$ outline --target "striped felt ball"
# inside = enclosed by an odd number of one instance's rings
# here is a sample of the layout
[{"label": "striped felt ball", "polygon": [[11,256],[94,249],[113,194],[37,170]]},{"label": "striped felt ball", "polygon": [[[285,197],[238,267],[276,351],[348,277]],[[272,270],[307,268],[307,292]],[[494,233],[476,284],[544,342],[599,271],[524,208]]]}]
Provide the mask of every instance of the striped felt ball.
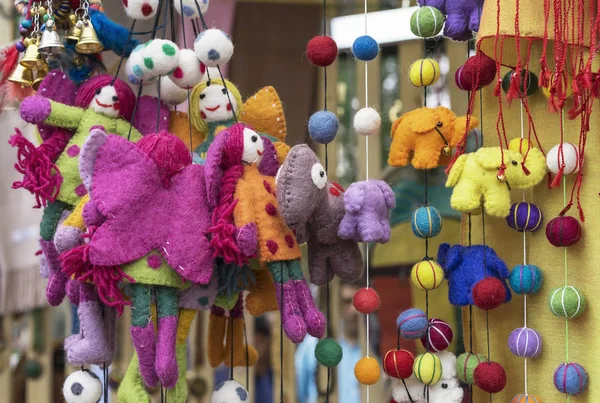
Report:
[{"label": "striped felt ball", "polygon": [[436,236],[440,233],[442,226],[442,221],[440,213],[434,207],[428,206],[422,206],[415,210],[411,218],[411,225],[414,235],[420,238],[428,238]]},{"label": "striped felt ball", "polygon": [[440,68],[438,63],[436,60],[429,58],[420,59],[412,63],[409,68],[409,80],[413,86],[418,87],[428,86],[434,84],[439,79],[440,73]]},{"label": "striped felt ball", "polygon": [[412,308],[402,312],[398,317],[396,324],[401,336],[406,339],[419,339],[426,334],[428,327],[428,320],[426,314],[422,311],[416,308]]},{"label": "striped felt ball", "polygon": [[527,394],[519,394],[512,398],[511,403],[542,403],[542,401],[540,397],[535,395]]},{"label": "striped felt ball", "polygon": [[452,342],[453,338],[453,331],[450,325],[446,322],[440,319],[432,318],[429,322],[428,330],[425,336],[420,339],[423,345],[428,351],[439,352],[446,350]]},{"label": "striped felt ball", "polygon": [[508,225],[512,228],[520,232],[532,232],[536,230],[540,227],[543,220],[543,216],[542,212],[535,204],[524,202],[520,202],[512,204],[509,215],[506,218]]},{"label": "striped felt ball", "polygon": [[542,350],[542,340],[540,334],[531,328],[523,327],[514,330],[509,337],[508,344],[512,353],[517,356],[527,358],[533,358],[538,356]]},{"label": "striped felt ball", "polygon": [[512,289],[518,294],[535,294],[542,288],[543,276],[541,271],[536,265],[517,265],[512,270],[509,276],[509,282]]},{"label": "striped felt ball", "polygon": [[442,30],[444,23],[444,15],[436,8],[428,6],[418,8],[412,15],[410,22],[410,27],[413,34],[419,37],[426,38],[436,36]]},{"label": "striped felt ball", "polygon": [[458,378],[463,382],[472,385],[475,383],[474,376],[474,372],[478,365],[482,362],[486,361],[487,359],[484,355],[468,352],[464,353],[457,357],[456,366],[456,371]]},{"label": "striped felt ball", "polygon": [[413,374],[413,366],[415,358],[412,352],[404,349],[396,350],[398,349],[388,350],[383,359],[383,368],[385,373],[389,376],[400,379],[407,379]]},{"label": "striped felt ball", "polygon": [[444,272],[441,266],[433,260],[424,260],[414,265],[410,275],[412,284],[417,287],[423,290],[428,291],[438,288],[443,283],[444,277]]},{"label": "striped felt ball", "polygon": [[441,362],[438,356],[430,352],[425,353],[417,356],[413,366],[413,372],[416,378],[422,383],[426,385],[432,385],[438,382],[442,375],[442,371]]},{"label": "striped felt ball", "polygon": [[551,311],[557,316],[570,319],[580,316],[585,311],[586,305],[586,299],[574,286],[562,286],[554,289],[550,294],[549,300]]},{"label": "striped felt ball", "polygon": [[559,365],[554,374],[554,386],[561,392],[570,395],[577,395],[585,391],[587,387],[588,377],[587,373],[583,367],[576,363],[564,363]]}]

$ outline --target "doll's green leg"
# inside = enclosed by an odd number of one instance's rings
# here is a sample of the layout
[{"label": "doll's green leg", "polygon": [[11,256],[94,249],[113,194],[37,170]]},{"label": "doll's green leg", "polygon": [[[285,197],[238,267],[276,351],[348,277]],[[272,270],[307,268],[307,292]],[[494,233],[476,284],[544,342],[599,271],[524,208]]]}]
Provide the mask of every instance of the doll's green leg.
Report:
[{"label": "doll's green leg", "polygon": [[146,384],[151,387],[155,387],[158,382],[158,378],[155,368],[156,355],[155,346],[155,333],[153,324],[151,320],[151,313],[152,291],[151,287],[146,285],[136,283],[130,285],[132,301],[132,325],[130,330],[133,344],[138,356],[140,372]]},{"label": "doll's green leg", "polygon": [[151,399],[143,385],[143,381],[140,372],[138,357],[136,352],[134,352],[124,377],[118,389],[118,401],[121,403],[150,403]]},{"label": "doll's green leg", "polygon": [[298,305],[298,299],[294,287],[294,282],[290,277],[289,268],[286,261],[268,262],[268,266],[273,276],[277,301],[281,315],[281,319],[285,333],[292,342],[297,344],[303,341],[307,331],[307,327],[300,309]]},{"label": "doll's green leg", "polygon": [[179,315],[176,344],[176,349],[177,363],[179,376],[176,384],[174,388],[167,391],[167,401],[173,403],[185,403],[188,395],[188,389],[186,376],[187,372],[187,347],[186,342],[189,331],[194,318],[196,315],[196,311],[188,309],[180,309]]},{"label": "doll's green leg", "polygon": [[66,210],[73,210],[73,206],[63,202],[59,201],[55,201],[48,204],[44,209],[42,219],[40,225],[40,234],[41,238],[47,241],[52,241],[58,225],[62,213]]},{"label": "doll's green leg", "polygon": [[158,323],[158,334],[156,346],[156,372],[163,386],[168,389],[173,388],[176,384],[178,377],[176,353],[176,341],[179,309],[178,306],[178,289],[171,287],[157,286],[155,290],[156,294]]},{"label": "doll's green leg", "polygon": [[290,278],[293,285],[298,305],[302,313],[309,334],[317,338],[321,338],[324,334],[327,322],[324,316],[315,305],[314,301],[303,274],[299,260],[293,260],[284,262],[289,268]]}]

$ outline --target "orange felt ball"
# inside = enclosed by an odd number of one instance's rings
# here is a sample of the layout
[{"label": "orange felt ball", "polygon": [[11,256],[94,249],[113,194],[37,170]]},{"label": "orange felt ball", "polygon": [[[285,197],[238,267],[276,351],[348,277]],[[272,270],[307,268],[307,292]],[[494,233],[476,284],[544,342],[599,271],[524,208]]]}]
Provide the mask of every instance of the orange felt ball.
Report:
[{"label": "orange felt ball", "polygon": [[400,350],[394,349],[388,351],[383,358],[383,368],[385,373],[389,376],[400,379],[407,379],[412,375],[414,362],[415,358],[412,352],[402,349]]},{"label": "orange felt ball", "polygon": [[375,358],[369,357],[364,357],[359,360],[355,366],[354,371],[356,379],[363,385],[372,385],[376,383],[379,379],[380,375],[380,369],[379,364]]},{"label": "orange felt ball", "polygon": [[315,65],[321,67],[326,67],[332,64],[336,59],[338,52],[338,48],[336,43],[330,36],[316,36],[310,40],[307,46],[307,58]]},{"label": "orange felt ball", "polygon": [[378,293],[372,288],[362,288],[356,292],[353,298],[353,305],[357,311],[363,314],[369,314],[378,311],[381,305],[381,301]]}]

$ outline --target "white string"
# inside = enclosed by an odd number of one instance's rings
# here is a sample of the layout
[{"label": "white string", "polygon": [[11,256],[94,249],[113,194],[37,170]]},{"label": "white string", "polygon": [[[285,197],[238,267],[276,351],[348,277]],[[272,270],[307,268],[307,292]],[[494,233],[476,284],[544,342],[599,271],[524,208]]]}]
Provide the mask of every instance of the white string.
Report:
[{"label": "white string", "polygon": [[[370,357],[370,316],[368,313],[366,316],[366,356]],[[366,288],[369,288],[370,284],[370,273],[369,250],[369,242],[366,245]],[[369,180],[369,136],[365,136],[365,143],[366,163],[365,172],[366,180]],[[365,107],[369,106],[368,99],[368,61],[365,61]],[[364,0],[364,18],[365,36],[368,32],[368,1]],[[370,387],[368,384],[366,390],[366,402],[370,403]]]},{"label": "white string", "polygon": [[[524,358],[524,386],[525,396],[528,396],[528,362],[527,358]],[[523,147],[524,131],[523,103],[521,99],[520,105],[520,109],[521,143],[520,142],[521,148]],[[523,264],[527,266],[527,249],[526,232],[524,229],[523,234]],[[524,328],[527,328],[527,293],[524,293],[524,301],[523,305],[524,313]],[[523,202],[525,202],[525,190],[523,190],[522,193]]]}]

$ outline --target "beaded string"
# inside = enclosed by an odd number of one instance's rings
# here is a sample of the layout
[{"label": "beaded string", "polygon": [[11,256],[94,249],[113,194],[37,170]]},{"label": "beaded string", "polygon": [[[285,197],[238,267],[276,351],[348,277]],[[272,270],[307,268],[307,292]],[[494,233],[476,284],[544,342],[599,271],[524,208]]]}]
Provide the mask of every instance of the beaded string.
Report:
[{"label": "beaded string", "polygon": [[[568,315],[565,315],[565,364],[567,365],[569,362],[569,319]],[[568,257],[567,246],[563,246],[564,254],[564,279],[565,289],[568,285]],[[564,174],[562,178],[563,194],[563,204],[566,208],[567,202],[567,188],[566,177]],[[564,109],[561,109],[561,120],[560,124],[561,136],[564,129]],[[569,403],[570,401],[570,395],[566,393],[566,402]],[[565,366],[565,375],[567,372],[567,366]]]},{"label": "beaded string", "polygon": [[[526,94],[520,94],[522,95],[520,103],[520,131],[521,129],[520,138],[520,147],[522,147],[524,138],[524,127],[523,104],[523,98]],[[524,388],[525,396],[528,396],[528,358],[524,356]],[[523,265],[526,266],[527,264],[527,236],[526,238],[527,231],[523,230]],[[524,328],[527,329],[527,293],[523,293],[524,324]],[[522,192],[522,199],[524,203],[526,199],[525,189]],[[529,141],[528,146],[528,151],[531,144]],[[523,88],[527,88],[525,83]]]}]

